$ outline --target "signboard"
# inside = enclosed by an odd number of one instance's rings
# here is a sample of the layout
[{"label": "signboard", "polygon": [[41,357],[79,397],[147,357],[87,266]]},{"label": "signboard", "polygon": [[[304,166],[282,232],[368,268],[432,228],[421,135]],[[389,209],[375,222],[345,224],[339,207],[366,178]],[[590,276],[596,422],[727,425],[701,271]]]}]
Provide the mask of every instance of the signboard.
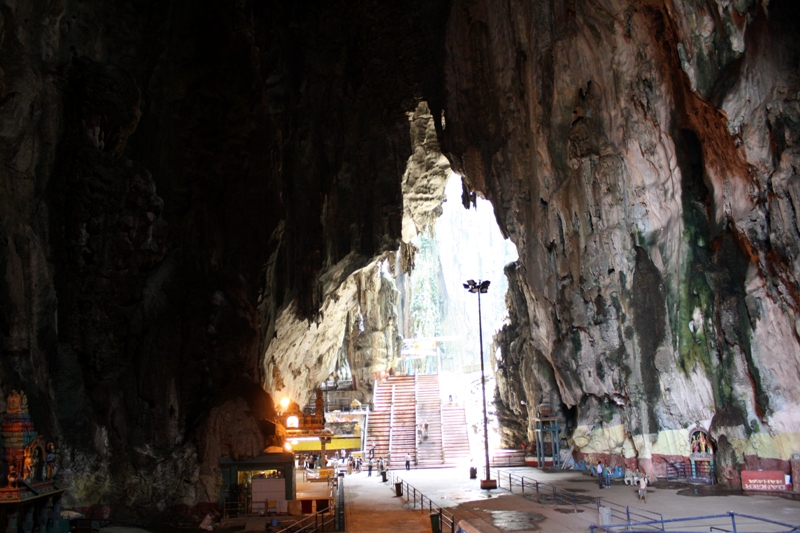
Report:
[{"label": "signboard", "polygon": [[785,474],[781,471],[748,471],[746,470],[741,472],[742,485],[742,489],[746,491],[787,491],[786,487]]}]

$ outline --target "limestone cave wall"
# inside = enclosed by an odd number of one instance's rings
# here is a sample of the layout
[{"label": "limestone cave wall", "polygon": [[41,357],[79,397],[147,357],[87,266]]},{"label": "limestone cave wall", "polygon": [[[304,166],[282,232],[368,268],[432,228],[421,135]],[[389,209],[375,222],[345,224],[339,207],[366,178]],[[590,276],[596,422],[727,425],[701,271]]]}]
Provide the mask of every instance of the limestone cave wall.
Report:
[{"label": "limestone cave wall", "polygon": [[580,453],[663,474],[665,461],[688,456],[688,429],[697,423],[709,429],[723,452],[717,466],[721,480],[736,486],[743,465],[788,469],[788,460],[800,443],[797,372],[800,355],[800,323],[798,319],[798,176],[796,171],[798,123],[798,8],[791,2],[600,1],[523,3],[455,2],[447,25],[446,96],[442,144],[454,167],[465,175],[471,187],[493,200],[499,225],[517,245],[521,260],[512,270],[511,323],[497,338],[503,352],[497,363],[501,410],[528,421],[504,436],[510,445],[533,439],[531,419],[539,402],[549,401],[574,425],[573,442]]}]

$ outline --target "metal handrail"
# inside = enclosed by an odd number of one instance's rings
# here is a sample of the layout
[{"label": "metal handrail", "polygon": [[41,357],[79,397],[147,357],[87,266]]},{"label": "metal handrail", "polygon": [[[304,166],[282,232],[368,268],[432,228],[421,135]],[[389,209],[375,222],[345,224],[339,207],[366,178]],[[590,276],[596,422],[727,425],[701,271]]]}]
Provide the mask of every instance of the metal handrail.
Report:
[{"label": "metal handrail", "polygon": [[335,509],[335,526],[337,531],[345,531],[345,501],[344,482],[343,478],[339,478],[337,485]]},{"label": "metal handrail", "polygon": [[[769,519],[729,511],[729,512],[722,514],[677,518],[658,521],[650,521],[601,525],[591,525],[589,530],[593,533],[598,532],[605,532],[622,531],[636,533],[650,530],[642,529],[642,527],[651,527],[654,525],[661,525],[663,529],[664,524],[684,524],[694,521],[705,521],[705,524],[689,525],[690,528],[705,527],[709,527],[707,521],[711,519],[729,519],[731,523],[732,531],[739,531],[743,533],[741,529],[741,523],[737,527],[736,518],[745,519],[779,526],[787,528],[783,533],[795,532],[800,531],[800,526],[797,526]],[[710,526],[716,529],[720,530],[722,529],[716,526]],[[665,528],[664,531],[669,531],[670,529]]]},{"label": "metal handrail", "polygon": [[501,470],[497,469],[495,471],[498,487],[502,488],[502,482],[507,482],[509,491],[513,493],[515,486],[519,487],[524,496],[527,485],[528,492],[534,492],[538,495],[543,495],[549,498],[552,497],[553,505],[571,505],[576,513],[579,506],[593,511],[594,499],[568,490],[562,489],[550,484]]},{"label": "metal handrail", "polygon": [[393,438],[393,434],[395,411],[395,399],[396,385],[392,383],[392,388],[390,408],[389,440],[387,452],[387,462],[391,464]]},{"label": "metal handrail", "polygon": [[430,514],[439,514],[440,531],[446,531],[445,527],[449,528],[450,533],[455,533],[457,526],[457,520],[455,515],[445,510],[436,504],[428,497],[394,473],[390,471],[391,482],[390,486],[393,488],[398,483],[402,484],[404,494],[408,503],[413,501],[412,506],[415,510],[417,506],[417,501],[419,501],[420,510],[423,511],[427,508]]},{"label": "metal handrail", "polygon": [[601,506],[610,508],[612,517],[623,521],[629,524],[637,519],[641,522],[657,522],[662,526],[658,528],[652,527],[656,529],[664,530],[663,521],[663,514],[644,509],[628,506],[623,506],[602,498],[597,498],[597,507],[598,512]]}]

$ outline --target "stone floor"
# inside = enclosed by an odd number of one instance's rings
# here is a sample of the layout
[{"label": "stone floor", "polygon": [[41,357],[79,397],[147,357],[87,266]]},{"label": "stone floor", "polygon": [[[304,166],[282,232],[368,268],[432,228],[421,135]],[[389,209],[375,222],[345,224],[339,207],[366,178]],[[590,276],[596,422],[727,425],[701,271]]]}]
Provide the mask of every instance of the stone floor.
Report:
[{"label": "stone floor", "polygon": [[[600,522],[596,507],[579,508],[576,514],[570,506],[541,505],[532,494],[521,495],[517,486],[513,495],[503,488],[490,491],[480,490],[478,480],[469,480],[468,469],[400,470],[397,475],[437,504],[455,513],[457,519],[466,520],[485,533],[533,531],[562,532],[589,532],[589,526]],[[610,488],[600,490],[596,478],[577,472],[548,473],[529,467],[504,469],[500,472],[511,472],[584,495],[589,499],[600,497],[620,507],[631,506],[633,512],[639,509],[662,514],[664,519],[719,514],[733,511],[800,526],[800,500],[761,493],[745,495],[738,493],[708,490],[683,484],[655,484],[648,489],[648,503],[639,503],[635,489],[615,480]],[[345,480],[347,491],[347,532],[354,533],[391,531],[430,532],[429,510],[413,510],[405,494],[401,499],[395,496],[394,487],[372,478],[351,475]],[[736,521],[740,531],[776,531],[761,524],[749,530],[744,522]],[[408,513],[401,529],[394,521],[402,509]],[[501,486],[507,487],[507,482],[500,479]]]},{"label": "stone floor", "polygon": [[[458,520],[465,520],[484,533],[503,533],[532,531],[555,532],[588,532],[590,525],[599,523],[599,514],[594,506],[579,507],[576,514],[572,506],[547,504],[547,498],[540,498],[545,504],[540,503],[528,487],[524,497],[516,486],[514,495],[504,488],[487,491],[479,489],[479,480],[470,480],[468,468],[398,471],[394,473],[438,505],[455,514]],[[674,483],[659,483],[648,488],[648,503],[639,503],[634,488],[615,480],[610,488],[599,490],[596,478],[577,472],[544,472],[527,466],[493,471],[493,478],[500,478],[501,487],[508,487],[502,473],[511,473],[576,492],[590,500],[599,497],[621,508],[630,505],[633,513],[640,509],[662,514],[665,519],[726,513],[730,510],[800,526],[800,499],[763,493],[747,494]],[[344,479],[346,491],[346,530],[350,533],[426,533],[431,531],[430,512],[413,505],[414,493],[397,498],[393,484],[381,482],[380,476],[368,477],[366,473],[348,475]],[[259,525],[232,525],[220,531],[264,531],[265,518]],[[739,531],[777,531],[761,524],[757,526],[737,521]],[[326,485],[310,487],[297,486],[300,493],[317,495]],[[105,528],[103,533],[135,533],[131,528]],[[707,531],[716,523],[686,531]]]}]

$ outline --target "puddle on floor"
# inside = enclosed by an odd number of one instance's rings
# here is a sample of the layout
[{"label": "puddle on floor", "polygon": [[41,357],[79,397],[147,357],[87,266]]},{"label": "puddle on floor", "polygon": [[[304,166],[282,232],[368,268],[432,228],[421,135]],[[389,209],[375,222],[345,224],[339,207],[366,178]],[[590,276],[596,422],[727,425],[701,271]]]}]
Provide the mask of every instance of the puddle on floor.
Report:
[{"label": "puddle on floor", "polygon": [[541,528],[538,523],[546,518],[539,513],[504,510],[491,510],[492,524],[503,531],[516,531],[533,530],[537,531]]},{"label": "puddle on floor", "polygon": [[580,508],[568,507],[556,507],[555,510],[563,514],[568,514],[583,513],[584,509]]}]

